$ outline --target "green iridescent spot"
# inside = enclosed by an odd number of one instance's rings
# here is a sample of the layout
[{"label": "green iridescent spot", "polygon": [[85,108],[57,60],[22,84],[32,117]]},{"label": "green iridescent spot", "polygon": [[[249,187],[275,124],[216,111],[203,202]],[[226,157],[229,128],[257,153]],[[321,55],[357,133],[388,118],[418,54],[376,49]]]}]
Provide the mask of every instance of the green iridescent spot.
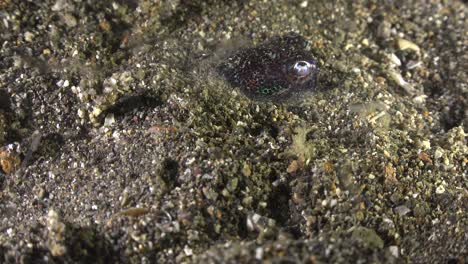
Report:
[{"label": "green iridescent spot", "polygon": [[268,87],[260,87],[258,90],[259,93],[263,95],[271,95],[277,93],[284,89],[281,86],[277,85],[276,86]]}]

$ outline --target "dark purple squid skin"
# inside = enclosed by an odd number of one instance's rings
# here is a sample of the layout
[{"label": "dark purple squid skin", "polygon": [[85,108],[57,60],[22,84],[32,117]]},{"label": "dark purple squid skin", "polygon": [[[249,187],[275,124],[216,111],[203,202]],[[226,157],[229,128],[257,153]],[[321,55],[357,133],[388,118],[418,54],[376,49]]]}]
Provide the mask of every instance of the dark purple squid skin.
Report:
[{"label": "dark purple squid skin", "polygon": [[239,87],[244,94],[253,99],[260,100],[269,100],[280,101],[288,99],[295,93],[303,91],[311,91],[315,89],[317,84],[318,69],[316,61],[306,49],[308,43],[303,37],[295,33],[290,33],[283,36],[278,36],[253,48],[242,49],[233,55],[224,60],[217,68],[218,72],[223,75],[230,85],[234,87]]}]

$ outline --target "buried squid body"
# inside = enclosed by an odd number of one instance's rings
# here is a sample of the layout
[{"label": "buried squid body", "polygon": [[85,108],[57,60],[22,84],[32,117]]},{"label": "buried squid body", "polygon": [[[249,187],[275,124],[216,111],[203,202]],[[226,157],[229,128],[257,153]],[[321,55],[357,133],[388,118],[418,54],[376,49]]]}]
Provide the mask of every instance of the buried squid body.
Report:
[{"label": "buried squid body", "polygon": [[217,68],[218,72],[226,79],[231,86],[238,87],[244,94],[253,99],[266,100],[284,100],[289,98],[295,93],[314,90],[317,84],[318,69],[317,64],[308,50],[308,42],[301,36],[295,33],[290,33],[280,37],[275,37],[271,40],[263,43],[256,47],[243,49],[225,59]]}]

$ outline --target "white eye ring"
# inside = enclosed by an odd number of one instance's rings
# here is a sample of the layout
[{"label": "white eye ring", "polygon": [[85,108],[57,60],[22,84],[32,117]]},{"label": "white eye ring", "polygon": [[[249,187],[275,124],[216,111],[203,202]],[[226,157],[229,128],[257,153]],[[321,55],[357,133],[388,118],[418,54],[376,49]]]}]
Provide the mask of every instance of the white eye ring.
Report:
[{"label": "white eye ring", "polygon": [[310,63],[306,61],[299,61],[294,64],[293,68],[297,75],[300,76],[300,77],[309,75],[311,71],[315,66]]}]

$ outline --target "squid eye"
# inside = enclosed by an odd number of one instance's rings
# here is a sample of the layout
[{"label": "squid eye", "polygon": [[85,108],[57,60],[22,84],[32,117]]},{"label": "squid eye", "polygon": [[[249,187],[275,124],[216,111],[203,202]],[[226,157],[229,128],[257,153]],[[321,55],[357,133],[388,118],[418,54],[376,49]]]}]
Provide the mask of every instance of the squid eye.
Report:
[{"label": "squid eye", "polygon": [[310,74],[315,67],[316,66],[306,61],[299,61],[294,64],[293,69],[296,75],[300,77],[306,76]]}]

